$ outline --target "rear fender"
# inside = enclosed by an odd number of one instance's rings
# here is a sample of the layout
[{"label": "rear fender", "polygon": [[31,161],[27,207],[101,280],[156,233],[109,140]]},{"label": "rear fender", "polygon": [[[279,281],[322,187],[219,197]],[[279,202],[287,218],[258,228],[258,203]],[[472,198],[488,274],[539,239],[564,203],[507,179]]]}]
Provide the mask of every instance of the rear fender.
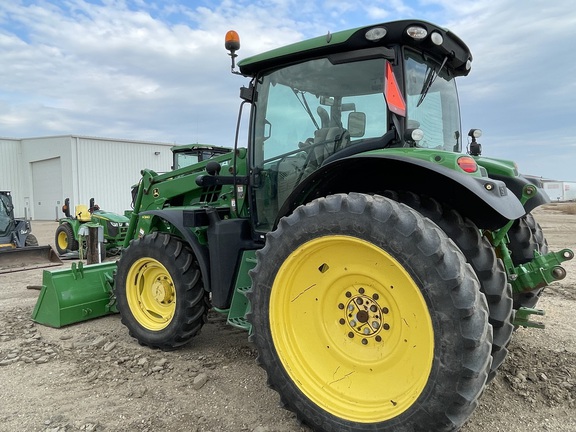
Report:
[{"label": "rear fender", "polygon": [[514,177],[495,175],[497,174],[491,174],[491,178],[504,182],[511,192],[521,200],[526,187],[532,185],[536,187],[536,193],[531,196],[524,204],[525,213],[529,213],[537,207],[550,202],[549,198],[542,188],[541,183],[538,179],[531,179],[521,175]]},{"label": "rear fender", "polygon": [[293,191],[280,209],[276,224],[280,218],[291,213],[296,207],[319,197],[337,193],[359,192],[371,194],[381,194],[388,190],[404,190],[431,197],[449,206],[470,219],[481,229],[498,229],[507,223],[524,215],[525,211],[520,201],[506,186],[502,181],[485,177],[476,177],[459,172],[431,162],[398,155],[373,155],[357,155],[337,160],[323,166],[308,177]]},{"label": "rear fender", "polygon": [[163,220],[169,223],[177,229],[183,238],[188,244],[192,250],[198,261],[204,284],[205,289],[209,292],[210,282],[210,277],[209,254],[208,248],[200,243],[195,235],[191,233],[189,227],[184,218],[185,211],[180,209],[173,210],[152,210],[139,213],[139,218],[146,214]]}]

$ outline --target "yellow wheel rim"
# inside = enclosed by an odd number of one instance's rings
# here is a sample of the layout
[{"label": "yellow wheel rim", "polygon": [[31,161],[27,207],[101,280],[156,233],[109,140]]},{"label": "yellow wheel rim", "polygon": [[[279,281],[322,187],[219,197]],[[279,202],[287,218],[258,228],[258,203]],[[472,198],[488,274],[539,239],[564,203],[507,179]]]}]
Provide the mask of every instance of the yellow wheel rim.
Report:
[{"label": "yellow wheel rim", "polygon": [[396,417],[410,407],[422,392],[429,378],[434,356],[434,336],[431,318],[425,301],[416,283],[398,262],[385,251],[366,241],[349,236],[326,236],[308,242],[296,249],[281,266],[274,281],[270,301],[270,323],[273,342],[282,363],[294,383],[314,403],[335,416],[351,421],[367,423],[381,422]]},{"label": "yellow wheel rim", "polygon": [[160,331],[169,325],[174,315],[176,306],[176,292],[174,283],[167,269],[157,260],[150,258],[142,258],[133,263],[128,273],[126,287],[127,302],[134,317],[144,328],[153,331]]},{"label": "yellow wheel rim", "polygon": [[57,238],[58,246],[61,250],[66,250],[68,247],[68,236],[66,232],[63,231],[59,233],[58,234]]}]

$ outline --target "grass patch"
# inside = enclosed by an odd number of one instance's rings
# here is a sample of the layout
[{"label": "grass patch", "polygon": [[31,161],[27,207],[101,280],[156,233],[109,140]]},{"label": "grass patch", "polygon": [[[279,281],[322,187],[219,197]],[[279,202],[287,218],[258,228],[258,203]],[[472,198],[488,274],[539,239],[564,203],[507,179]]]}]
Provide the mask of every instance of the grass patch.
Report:
[{"label": "grass patch", "polygon": [[576,204],[566,204],[562,210],[564,213],[572,215],[576,215]]},{"label": "grass patch", "polygon": [[550,203],[543,206],[546,209],[559,212],[566,214],[572,215],[576,215],[576,203]]}]

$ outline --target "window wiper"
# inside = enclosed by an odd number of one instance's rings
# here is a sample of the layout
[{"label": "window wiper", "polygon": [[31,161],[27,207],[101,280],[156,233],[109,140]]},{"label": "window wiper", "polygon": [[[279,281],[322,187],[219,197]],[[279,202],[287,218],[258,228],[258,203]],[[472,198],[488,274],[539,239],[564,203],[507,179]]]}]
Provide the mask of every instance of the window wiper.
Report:
[{"label": "window wiper", "polygon": [[448,57],[445,57],[442,63],[437,71],[433,68],[429,67],[428,72],[423,84],[421,91],[421,95],[415,107],[419,107],[425,98],[427,94],[433,83],[443,68],[447,61]]},{"label": "window wiper", "polygon": [[308,114],[317,130],[320,129],[320,128],[314,117],[312,112],[306,100],[304,91],[300,91],[296,89],[292,89],[298,100],[304,108]]}]

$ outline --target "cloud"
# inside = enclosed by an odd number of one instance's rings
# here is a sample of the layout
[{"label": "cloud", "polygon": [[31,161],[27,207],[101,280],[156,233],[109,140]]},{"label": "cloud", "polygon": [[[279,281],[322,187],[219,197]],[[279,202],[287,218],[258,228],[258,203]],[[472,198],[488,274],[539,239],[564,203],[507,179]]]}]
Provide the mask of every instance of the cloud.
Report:
[{"label": "cloud", "polygon": [[[22,137],[71,133],[185,143],[198,141],[230,146],[233,138],[238,106],[238,88],[247,81],[229,73],[230,61],[223,47],[224,34],[230,29],[238,30],[242,38],[241,58],[307,38],[371,23],[413,17],[421,18],[450,28],[471,47],[474,57],[472,73],[459,81],[464,130],[478,126],[485,130],[485,147],[492,157],[510,156],[529,159],[522,151],[522,143],[552,142],[564,148],[572,148],[570,127],[576,114],[573,102],[576,95],[576,64],[572,60],[572,43],[576,34],[576,15],[569,0],[524,2],[520,8],[513,0],[456,2],[449,0],[336,1],[332,0],[299,1],[295,0],[205,0],[201,2],[178,0],[13,0],[0,2],[0,53],[3,63],[0,73],[0,136]],[[569,175],[573,169],[554,166],[541,159],[538,175]]]}]

